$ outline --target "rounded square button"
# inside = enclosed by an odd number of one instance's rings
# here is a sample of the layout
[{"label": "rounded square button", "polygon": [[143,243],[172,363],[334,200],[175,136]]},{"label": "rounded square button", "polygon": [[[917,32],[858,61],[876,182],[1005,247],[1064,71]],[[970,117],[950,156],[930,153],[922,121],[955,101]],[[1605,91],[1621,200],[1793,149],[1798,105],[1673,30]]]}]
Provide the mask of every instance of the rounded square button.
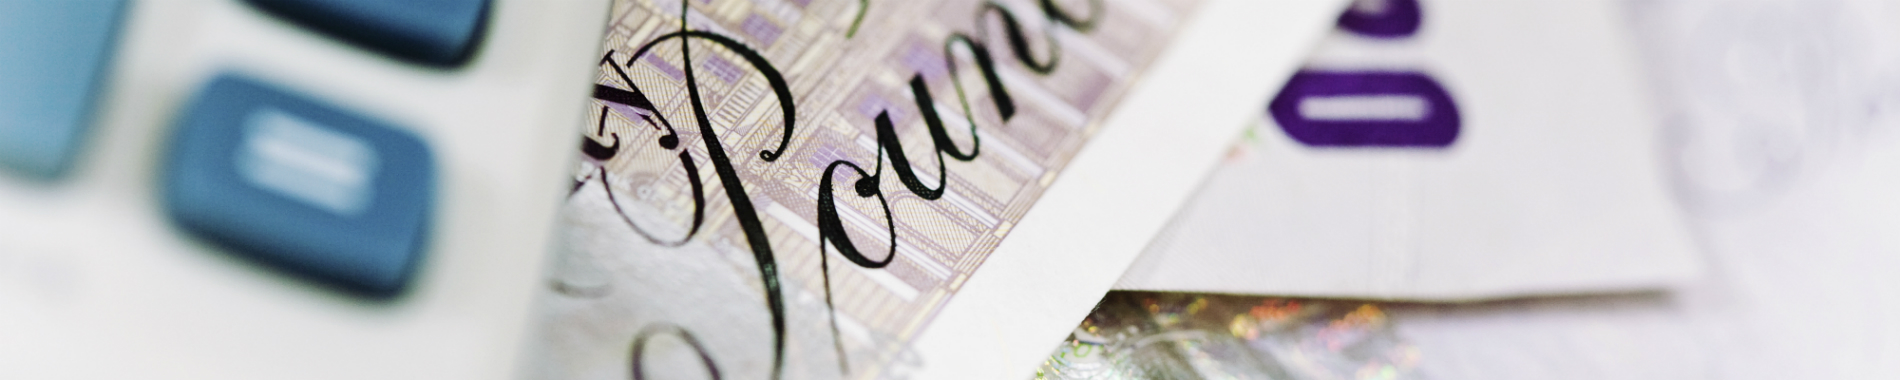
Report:
[{"label": "rounded square button", "polygon": [[168,159],[162,179],[168,215],[182,228],[239,254],[290,272],[375,297],[398,293],[407,283],[425,246],[435,189],[435,165],[427,144],[410,132],[246,78],[228,75],[217,78],[205,87],[179,121],[167,153]]}]

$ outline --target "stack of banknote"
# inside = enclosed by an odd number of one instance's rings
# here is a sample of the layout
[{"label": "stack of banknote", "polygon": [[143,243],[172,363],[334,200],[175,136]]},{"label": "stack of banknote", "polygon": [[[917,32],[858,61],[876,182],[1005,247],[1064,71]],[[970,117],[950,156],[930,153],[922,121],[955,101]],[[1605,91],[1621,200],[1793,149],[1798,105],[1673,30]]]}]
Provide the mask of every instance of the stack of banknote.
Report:
[{"label": "stack of banknote", "polygon": [[[1236,143],[1231,156],[1116,286],[1120,288],[1384,299],[1360,306],[1346,301],[1131,291],[1113,291],[1036,374],[1048,379],[1401,379],[1405,378],[1740,379],[1879,377],[1891,373],[1895,287],[1889,273],[1899,266],[1895,191],[1900,189],[1894,115],[1899,8],[1885,2],[1797,1],[1468,2],[1424,0],[1420,44],[1406,62],[1445,88],[1465,123],[1446,153],[1333,153],[1321,158],[1275,108]],[[1533,165],[1566,178],[1622,175],[1580,169],[1635,171],[1648,191],[1665,190],[1662,204],[1646,203],[1651,220],[1611,217],[1633,198],[1610,201],[1561,189],[1521,188],[1567,182],[1508,168]],[[1313,54],[1308,69],[1381,59],[1399,42],[1347,48],[1367,38],[1339,32]],[[1582,261],[1542,270],[1513,255],[1550,255],[1533,245],[1554,240],[1558,249],[1589,249],[1599,257],[1540,257],[1622,264],[1612,269]],[[1375,325],[1337,314],[1274,322],[1295,304],[1382,311]],[[1486,158],[1481,172],[1432,173],[1492,148],[1478,144],[1530,144],[1509,159]],[[1362,187],[1354,193],[1385,197],[1355,209],[1325,201],[1343,180]],[[1571,242],[1539,228],[1564,225],[1576,237],[1636,225],[1647,231],[1599,235],[1624,241]],[[1461,197],[1420,191],[1435,179],[1459,175]],[[1481,128],[1524,128],[1538,133],[1484,140]],[[1637,70],[1603,68],[1609,55],[1630,55]],[[1551,206],[1565,201],[1586,203],[1590,218]],[[1706,261],[1696,276],[1657,269]],[[1502,271],[1539,276],[1514,288]],[[1461,208],[1462,216],[1431,213],[1446,203]],[[1475,303],[1418,303],[1393,300],[1487,300]],[[1516,191],[1489,194],[1474,185],[1487,183]],[[1324,258],[1288,253],[1306,250],[1340,253]],[[1565,296],[1489,300],[1498,296],[1556,294]],[[1373,331],[1330,335],[1319,327]],[[1274,101],[1298,93],[1295,78]],[[1606,134],[1562,137],[1583,127]],[[1541,232],[1536,241],[1499,238]],[[1369,232],[1333,236],[1355,224]],[[1373,173],[1342,180],[1343,169]],[[1485,239],[1433,240],[1477,233]],[[1620,141],[1604,130],[1629,128]],[[1587,166],[1549,159],[1590,159]],[[1544,197],[1540,203],[1521,204],[1522,197]],[[1600,182],[1571,189],[1604,190]],[[1606,161],[1616,155],[1639,162]]]},{"label": "stack of banknote", "polygon": [[[1377,379],[1511,375],[1434,363],[1431,348],[1457,347],[1459,312],[1547,308],[1549,303],[1493,300],[1573,294],[1637,294],[1579,301],[1611,309],[1655,303],[1659,293],[1706,283],[1706,218],[1758,207],[1825,165],[1838,144],[1871,134],[1891,96],[1850,78],[1880,77],[1872,65],[1841,73],[1836,62],[1885,62],[1834,34],[1830,21],[1869,5],[1790,6],[1809,13],[1704,4],[1710,11],[1668,2],[1105,0],[619,0],[613,10],[555,256],[549,264],[523,377],[572,379],[1015,379]],[[1789,35],[1749,24],[1758,20],[1793,23]]]}]

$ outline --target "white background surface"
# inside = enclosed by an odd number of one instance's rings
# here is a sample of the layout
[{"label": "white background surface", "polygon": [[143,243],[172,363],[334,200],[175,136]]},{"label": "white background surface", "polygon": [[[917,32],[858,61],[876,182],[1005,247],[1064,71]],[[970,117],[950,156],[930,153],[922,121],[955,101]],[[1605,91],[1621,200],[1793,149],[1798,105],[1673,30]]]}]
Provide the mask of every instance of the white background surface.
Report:
[{"label": "white background surface", "polygon": [[1439,379],[1819,379],[1900,377],[1900,238],[1900,119],[1894,118],[1900,102],[1895,56],[1900,44],[1895,3],[1870,1],[1631,1],[1627,20],[1644,43],[1646,68],[1666,114],[1663,130],[1675,137],[1670,164],[1685,167],[1673,174],[1679,203],[1709,269],[1700,280],[1652,293],[1524,300],[1468,305],[1392,305],[1388,310],[1401,334],[1419,347],[1422,375]]}]

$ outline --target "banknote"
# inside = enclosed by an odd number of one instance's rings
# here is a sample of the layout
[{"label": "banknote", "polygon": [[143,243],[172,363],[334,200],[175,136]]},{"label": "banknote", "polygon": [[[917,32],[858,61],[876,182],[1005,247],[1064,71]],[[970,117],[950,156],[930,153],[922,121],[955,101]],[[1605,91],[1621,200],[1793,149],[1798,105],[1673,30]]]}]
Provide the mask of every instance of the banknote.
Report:
[{"label": "banknote", "polygon": [[1651,379],[1717,378],[1728,379],[1890,377],[1900,331],[1892,328],[1894,311],[1900,308],[1900,280],[1890,275],[1900,262],[1900,201],[1891,195],[1900,190],[1900,119],[1894,111],[1900,107],[1900,8],[1891,2],[1642,0],[1619,3],[1620,24],[1638,39],[1644,80],[1650,82],[1665,157],[1657,161],[1673,192],[1670,209],[1683,214],[1708,266],[1706,275],[1659,292],[1538,298],[1472,303],[1378,303],[1391,330],[1417,354],[1410,373],[1426,378]]},{"label": "banknote", "polygon": [[1338,26],[1272,100],[1256,110],[1258,118],[1192,201],[1117,284],[1117,289],[1406,299],[1463,300],[1555,293],[1643,289],[1691,280],[1701,267],[1662,168],[1664,138],[1636,65],[1636,49],[1612,1],[1525,2],[1384,0],[1358,2],[1338,18]]},{"label": "banknote", "polygon": [[1237,379],[1420,379],[1416,371],[1420,358],[1418,350],[1396,332],[1382,306],[1365,302],[1186,293],[1112,291],[1037,370],[1035,380]]},{"label": "banknote", "polygon": [[[614,5],[566,208],[523,376],[531,378],[958,378],[1022,377],[1102,293],[1213,161],[1227,120],[1244,121],[1248,102],[1265,99],[1265,90],[1182,91],[1221,82],[1271,84],[1287,75],[1338,4],[1330,1],[1087,0],[1065,1],[627,0]],[[1087,240],[1097,232],[1135,243],[1098,251],[1085,242],[1063,243],[1060,251],[1037,251],[1037,243]],[[1102,222],[1091,212],[1119,207],[1124,221]]]}]

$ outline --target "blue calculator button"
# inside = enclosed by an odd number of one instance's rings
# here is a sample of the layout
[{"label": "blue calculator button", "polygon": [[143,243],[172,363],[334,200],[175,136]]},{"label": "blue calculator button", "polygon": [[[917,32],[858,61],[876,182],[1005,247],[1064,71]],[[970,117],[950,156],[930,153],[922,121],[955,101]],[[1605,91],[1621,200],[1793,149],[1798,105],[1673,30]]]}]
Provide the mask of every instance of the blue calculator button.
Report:
[{"label": "blue calculator button", "polygon": [[253,5],[290,21],[346,41],[399,58],[439,66],[456,66],[467,60],[482,37],[489,0],[247,0]]},{"label": "blue calculator button", "polygon": [[91,120],[92,109],[112,52],[116,33],[124,6],[124,0],[74,0],[70,1],[0,1],[0,165],[22,173],[45,178],[59,177],[68,168]]},{"label": "blue calculator button", "polygon": [[414,271],[429,229],[431,204],[435,196],[435,165],[428,146],[414,134],[314,100],[241,77],[225,75],[209,83],[179,121],[171,141],[162,180],[168,216],[187,231],[266,264],[372,296],[388,296],[401,291]]}]

